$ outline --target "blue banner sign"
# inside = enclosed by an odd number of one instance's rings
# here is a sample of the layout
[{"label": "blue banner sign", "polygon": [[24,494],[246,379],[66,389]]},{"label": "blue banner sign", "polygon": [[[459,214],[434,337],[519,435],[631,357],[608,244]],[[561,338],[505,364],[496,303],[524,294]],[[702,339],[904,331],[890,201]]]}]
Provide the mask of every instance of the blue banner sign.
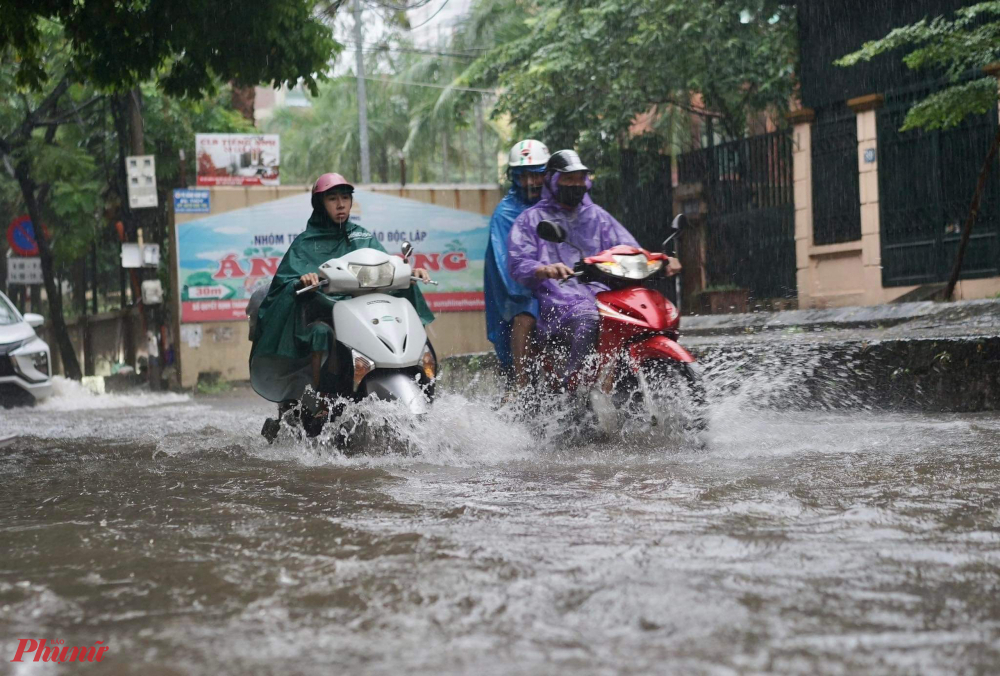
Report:
[{"label": "blue banner sign", "polygon": [[210,190],[177,189],[173,191],[174,197],[174,213],[210,213]]}]

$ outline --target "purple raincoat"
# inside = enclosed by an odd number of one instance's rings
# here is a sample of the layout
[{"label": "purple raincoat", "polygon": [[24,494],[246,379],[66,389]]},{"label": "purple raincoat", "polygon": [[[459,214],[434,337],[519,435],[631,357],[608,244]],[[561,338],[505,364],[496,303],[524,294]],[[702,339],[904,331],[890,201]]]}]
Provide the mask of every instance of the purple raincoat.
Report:
[{"label": "purple raincoat", "polygon": [[[555,196],[558,173],[545,177],[540,202],[522,213],[513,224],[508,240],[509,270],[516,281],[532,290],[539,303],[538,330],[548,337],[571,316],[583,314],[596,314],[596,294],[607,288],[598,284],[582,284],[573,279],[560,286],[557,280],[541,280],[534,275],[539,266],[561,262],[572,268],[580,258],[579,252],[567,243],[557,244],[542,240],[537,233],[537,224],[543,220],[550,220],[563,226],[568,234],[567,239],[581,249],[587,257],[617,245],[640,246],[633,236],[604,209],[593,203],[588,193],[577,209],[569,209],[559,204]],[[592,186],[589,177],[586,186]]]}]

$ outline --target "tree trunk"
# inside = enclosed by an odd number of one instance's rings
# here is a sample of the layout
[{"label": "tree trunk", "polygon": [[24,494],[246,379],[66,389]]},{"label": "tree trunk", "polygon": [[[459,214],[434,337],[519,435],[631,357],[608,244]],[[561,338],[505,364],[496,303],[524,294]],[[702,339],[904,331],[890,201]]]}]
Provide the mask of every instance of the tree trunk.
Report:
[{"label": "tree trunk", "polygon": [[7,286],[7,270],[6,247],[0,242],[0,292],[8,295],[9,297]]},{"label": "tree trunk", "polygon": [[970,238],[972,230],[978,214],[982,195],[995,159],[1000,148],[1000,129],[999,127],[983,165],[971,203],[969,213],[963,228],[962,235],[952,271],[944,296],[946,301],[951,301],[953,297],[955,288],[959,279],[964,257]]},{"label": "tree trunk", "polygon": [[449,138],[447,129],[446,127],[442,134],[442,183],[448,183],[450,179],[449,156],[448,150]]},{"label": "tree trunk", "polygon": [[494,177],[488,177],[488,163],[486,157],[484,133],[484,123],[483,116],[482,101],[478,100],[475,108],[476,116],[476,131],[478,138],[479,168],[479,181],[484,183],[488,180],[492,182]]},{"label": "tree trunk", "polygon": [[389,171],[389,161],[388,148],[386,144],[380,144],[379,161],[379,171],[381,182],[386,184],[390,182]]},{"label": "tree trunk", "polygon": [[231,105],[236,111],[240,112],[243,117],[252,123],[255,123],[255,87],[238,87],[234,81],[231,85]]},{"label": "tree trunk", "polygon": [[466,151],[465,134],[462,130],[458,132],[459,144],[459,155],[460,177],[460,182],[464,184],[467,183],[467,166],[466,159],[467,155]]},{"label": "tree trunk", "polygon": [[25,159],[16,165],[15,174],[32,223],[35,229],[45,288],[49,299],[50,319],[63,364],[66,377],[79,381],[82,376],[78,359],[70,338],[63,313],[62,301],[55,282],[52,253],[48,242],[43,234],[41,214],[36,197],[36,186],[29,175]]}]

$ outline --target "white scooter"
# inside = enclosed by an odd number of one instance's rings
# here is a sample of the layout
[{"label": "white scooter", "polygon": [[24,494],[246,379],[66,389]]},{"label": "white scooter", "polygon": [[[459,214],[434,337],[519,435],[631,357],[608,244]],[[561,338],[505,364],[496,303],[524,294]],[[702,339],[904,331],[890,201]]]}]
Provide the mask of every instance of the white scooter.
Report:
[{"label": "white scooter", "polygon": [[[407,289],[415,280],[409,262],[413,249],[409,242],[403,242],[403,259],[368,247],[322,263],[318,271],[320,283],[296,291],[298,295],[314,291],[335,296],[353,296],[334,303],[330,320],[335,336],[335,347],[324,367],[324,378],[319,393],[307,386],[300,402],[287,399],[279,405],[278,418],[268,418],[261,432],[271,443],[277,437],[282,421],[301,428],[308,436],[318,436],[326,423],[337,420],[347,403],[368,397],[401,402],[414,417],[425,414],[434,395],[434,380],[437,374],[437,359],[419,316],[410,301],[386,293]],[[310,369],[302,369],[297,374],[299,392],[302,379]],[[343,446],[346,440],[335,437],[336,444]]]}]

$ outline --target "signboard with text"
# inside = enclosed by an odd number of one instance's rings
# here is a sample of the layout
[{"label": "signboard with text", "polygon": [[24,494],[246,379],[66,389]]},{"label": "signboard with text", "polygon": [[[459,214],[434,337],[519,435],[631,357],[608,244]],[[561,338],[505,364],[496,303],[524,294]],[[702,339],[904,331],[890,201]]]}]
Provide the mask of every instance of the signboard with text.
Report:
[{"label": "signboard with text", "polygon": [[[312,211],[309,192],[304,194],[179,224],[176,228],[182,322],[246,321],[245,309],[254,290],[269,283],[289,245],[303,229]],[[489,219],[485,216],[401,198],[358,190],[355,194],[355,206],[351,218],[372,233],[389,253],[397,254],[403,241],[411,241],[415,250],[413,265],[427,269],[439,286],[421,286],[433,311],[483,311],[483,265],[488,236]]]},{"label": "signboard with text", "polygon": [[44,283],[41,263],[41,259],[37,257],[9,257],[7,260],[7,285],[39,285]]},{"label": "signboard with text", "polygon": [[184,189],[175,189],[173,193],[175,213],[210,213],[210,190]]},{"label": "signboard with text", "polygon": [[202,186],[218,185],[239,186],[250,186],[254,185],[279,186],[280,136],[271,134],[260,135],[250,134],[196,134],[197,185]]}]

